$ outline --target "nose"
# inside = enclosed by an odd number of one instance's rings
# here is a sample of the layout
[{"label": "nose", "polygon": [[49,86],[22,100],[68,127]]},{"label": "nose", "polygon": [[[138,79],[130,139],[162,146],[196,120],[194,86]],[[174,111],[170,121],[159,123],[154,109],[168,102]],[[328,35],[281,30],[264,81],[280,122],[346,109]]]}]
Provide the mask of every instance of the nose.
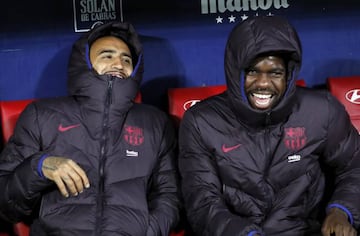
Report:
[{"label": "nose", "polygon": [[268,73],[264,72],[259,72],[256,79],[256,84],[259,86],[267,86],[271,83],[271,79]]},{"label": "nose", "polygon": [[123,69],[123,66],[122,61],[120,57],[114,57],[112,64],[111,63],[112,68],[121,69]]}]

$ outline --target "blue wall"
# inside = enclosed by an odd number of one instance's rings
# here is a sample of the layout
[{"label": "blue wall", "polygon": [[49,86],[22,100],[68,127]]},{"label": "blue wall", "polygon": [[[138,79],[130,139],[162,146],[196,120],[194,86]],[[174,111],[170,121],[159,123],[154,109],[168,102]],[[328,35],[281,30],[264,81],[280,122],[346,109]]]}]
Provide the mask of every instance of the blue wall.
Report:
[{"label": "blue wall", "polygon": [[[267,10],[229,11],[206,14],[201,13],[201,0],[123,0],[123,19],[132,22],[142,37],[145,54],[145,74],[141,89],[143,94],[144,101],[166,110],[166,88],[221,84],[225,83],[223,68],[224,49],[227,37],[234,24],[229,22],[228,17],[235,16],[238,23],[242,15],[271,14],[287,16],[297,29],[303,44],[303,65],[300,75],[310,87],[324,86],[327,76],[360,75],[360,1],[352,0],[331,0],[303,1],[287,0],[289,7],[277,9],[273,6]],[[23,0],[3,3],[0,21],[0,100],[6,100],[60,96],[66,94],[66,78],[67,62],[72,44],[80,34],[74,32],[73,4],[71,0],[47,0],[27,1]],[[243,2],[281,2],[281,0],[266,1],[239,0]],[[215,19],[219,16],[223,18],[223,23],[217,24]]]}]

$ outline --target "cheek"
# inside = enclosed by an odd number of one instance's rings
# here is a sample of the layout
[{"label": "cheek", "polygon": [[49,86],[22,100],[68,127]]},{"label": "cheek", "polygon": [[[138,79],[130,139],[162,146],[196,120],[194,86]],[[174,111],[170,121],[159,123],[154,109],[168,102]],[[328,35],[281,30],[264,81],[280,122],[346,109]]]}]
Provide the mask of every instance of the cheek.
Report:
[{"label": "cheek", "polygon": [[106,64],[98,62],[94,62],[93,67],[96,72],[101,75],[102,73],[103,75],[106,71],[105,72],[106,66]]},{"label": "cheek", "polygon": [[281,94],[281,95],[285,93],[286,87],[286,81],[280,81],[276,83],[274,83],[274,87],[275,87],[279,94]]},{"label": "cheek", "polygon": [[130,76],[133,71],[133,67],[131,66],[126,66],[125,69],[127,75]]},{"label": "cheek", "polygon": [[252,88],[253,81],[252,81],[249,79],[245,79],[244,84],[244,90],[246,91],[250,90],[251,86]]}]

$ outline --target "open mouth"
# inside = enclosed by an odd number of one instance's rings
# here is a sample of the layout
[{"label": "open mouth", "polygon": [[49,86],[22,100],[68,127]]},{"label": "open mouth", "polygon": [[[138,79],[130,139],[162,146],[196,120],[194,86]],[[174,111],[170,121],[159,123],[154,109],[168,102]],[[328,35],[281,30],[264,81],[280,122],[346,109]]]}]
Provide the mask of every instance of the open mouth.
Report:
[{"label": "open mouth", "polygon": [[259,109],[264,109],[269,108],[272,102],[273,95],[271,94],[265,94],[251,93],[254,106]]},{"label": "open mouth", "polygon": [[107,72],[106,74],[116,77],[121,79],[125,79],[126,77],[127,76],[123,73],[119,72],[115,72],[111,71],[113,72]]}]

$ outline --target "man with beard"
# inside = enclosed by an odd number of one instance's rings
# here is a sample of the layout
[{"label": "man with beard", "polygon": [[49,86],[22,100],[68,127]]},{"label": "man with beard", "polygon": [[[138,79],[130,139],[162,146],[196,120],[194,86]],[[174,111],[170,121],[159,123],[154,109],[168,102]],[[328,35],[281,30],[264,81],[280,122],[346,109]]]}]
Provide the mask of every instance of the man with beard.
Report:
[{"label": "man with beard", "polygon": [[[0,214],[15,222],[21,220],[25,216],[34,215],[35,218],[31,226],[31,236],[56,235],[62,236],[77,235],[109,236],[118,235],[169,235],[170,229],[176,225],[179,219],[178,177],[175,159],[176,138],[170,118],[158,109],[148,105],[133,103],[138,92],[143,73],[143,50],[137,34],[131,24],[118,22],[111,22],[96,27],[81,37],[74,44],[69,63],[68,97],[39,100],[29,105],[20,116],[13,135],[0,156],[0,183],[2,190],[0,197]],[[35,211],[40,203],[40,211]]]},{"label": "man with beard", "polygon": [[[230,32],[225,51],[225,70],[227,89],[224,93],[206,99],[187,110],[180,125],[179,147],[180,151],[179,167],[182,179],[182,188],[188,220],[195,234],[203,236],[212,235],[264,235],[285,236],[318,235],[355,236],[360,223],[360,167],[359,136],[343,106],[327,91],[316,91],[304,88],[297,88],[295,83],[301,64],[302,50],[298,34],[288,21],[280,17],[254,17],[240,23]],[[325,195],[329,173],[334,176],[335,182],[327,200]]]}]

